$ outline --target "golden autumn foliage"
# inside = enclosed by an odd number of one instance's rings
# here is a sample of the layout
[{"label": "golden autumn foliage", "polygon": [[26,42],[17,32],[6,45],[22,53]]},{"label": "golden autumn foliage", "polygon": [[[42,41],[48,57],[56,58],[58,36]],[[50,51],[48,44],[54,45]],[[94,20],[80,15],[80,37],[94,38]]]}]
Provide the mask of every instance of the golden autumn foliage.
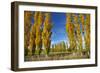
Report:
[{"label": "golden autumn foliage", "polygon": [[76,48],[82,49],[82,37],[80,25],[78,22],[78,15],[74,14],[73,13],[74,20],[74,24],[75,34],[76,38],[75,38],[77,42],[78,47]]},{"label": "golden autumn foliage", "polygon": [[85,19],[83,14],[79,14],[79,16],[82,26],[82,31],[84,34],[85,30]]},{"label": "golden autumn foliage", "polygon": [[[24,46],[25,50],[27,50],[29,45],[30,32],[31,23],[31,19],[32,13],[29,11],[25,11],[24,16],[24,24],[25,22],[24,27]],[[27,54],[27,53],[26,52],[26,54]]]},{"label": "golden autumn foliage", "polygon": [[39,12],[38,15],[36,28],[36,40],[35,38],[36,49],[38,49],[38,54],[42,53],[41,52],[42,46],[42,29],[41,29],[43,21],[43,13],[41,12]]},{"label": "golden autumn foliage", "polygon": [[31,55],[34,54],[36,46],[35,43],[35,36],[36,38],[35,31],[35,26],[33,24],[30,32],[30,40],[28,50],[29,48],[29,54],[27,55]]},{"label": "golden autumn foliage", "polygon": [[[70,13],[66,14],[66,31],[68,36],[70,47],[68,48],[72,49],[75,48],[79,48],[81,51],[83,48],[83,43],[82,36],[85,40],[84,39],[85,44],[85,48],[88,49],[90,48],[90,15],[88,14],[75,14]],[[85,17],[86,15],[86,19]],[[72,19],[73,17],[73,21]]]},{"label": "golden autumn foliage", "polygon": [[72,22],[71,14],[66,14],[66,30],[68,35],[70,46],[71,49],[75,49],[76,45],[75,37],[74,30],[74,26]]},{"label": "golden autumn foliage", "polygon": [[41,33],[42,35],[41,27],[43,20],[42,21],[43,17],[43,16],[41,12],[35,12],[34,15],[34,24],[32,26],[30,33],[30,40],[29,51],[31,52],[29,52],[31,55],[36,53],[35,52],[38,48],[38,54],[40,54],[42,47],[42,42]]},{"label": "golden autumn foliage", "polygon": [[83,38],[86,40],[84,40],[85,44],[85,47],[88,51],[90,47],[90,15],[88,14],[85,15],[83,14],[78,15],[80,16],[80,20],[82,24],[82,31],[84,34]]},{"label": "golden autumn foliage", "polygon": [[28,50],[29,49],[28,55],[30,55],[34,54],[36,46],[35,42],[36,36],[36,27],[37,21],[36,21],[38,14],[38,12],[35,12],[34,15],[34,23],[31,27],[30,36],[29,41],[30,39],[29,44]]},{"label": "golden autumn foliage", "polygon": [[[47,52],[47,49],[49,51],[51,43],[50,36],[51,38],[51,26],[52,28],[50,20],[50,14],[49,13],[45,13],[45,16],[44,15],[42,12],[35,12],[34,15],[34,23],[31,27],[30,36],[30,41],[28,49],[29,47],[29,55],[35,54],[35,52],[36,50],[38,54],[40,54],[42,50],[43,46],[44,44],[44,46]],[[43,23],[44,18],[45,17],[45,21]]]},{"label": "golden autumn foliage", "polygon": [[51,13],[45,13],[44,28],[43,27],[42,38],[43,45],[46,50],[46,54],[50,53],[49,52],[50,47],[51,43],[51,39],[50,39],[52,32],[51,34],[51,29],[52,27],[50,19],[51,19],[50,14]]},{"label": "golden autumn foliage", "polygon": [[90,15],[88,15],[90,14],[86,15],[86,19],[85,24],[86,28],[85,37],[85,41],[86,49],[90,50],[88,49],[90,49]]}]

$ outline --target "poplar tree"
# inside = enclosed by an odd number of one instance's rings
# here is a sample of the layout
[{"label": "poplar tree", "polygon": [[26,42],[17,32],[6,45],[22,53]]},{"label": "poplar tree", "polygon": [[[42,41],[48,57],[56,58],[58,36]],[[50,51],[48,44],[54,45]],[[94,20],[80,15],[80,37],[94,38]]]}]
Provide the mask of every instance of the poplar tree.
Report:
[{"label": "poplar tree", "polygon": [[36,36],[35,43],[36,45],[37,53],[40,55],[42,48],[42,29],[43,17],[43,13],[41,12],[39,12],[37,21],[36,30]]},{"label": "poplar tree", "polygon": [[74,23],[75,33],[76,38],[75,38],[77,42],[78,47],[77,48],[81,50],[82,50],[82,38],[80,25],[78,21],[79,20],[79,16],[77,14],[73,14],[74,19]]},{"label": "poplar tree", "polygon": [[28,53],[28,48],[29,44],[30,32],[31,23],[31,19],[32,13],[29,11],[25,11],[24,14],[24,42],[25,54],[26,56]]},{"label": "poplar tree", "polygon": [[82,26],[82,33],[86,32],[85,31],[85,19],[84,14],[79,14],[79,21],[81,22]]},{"label": "poplar tree", "polygon": [[29,47],[28,46],[29,49],[28,55],[34,55],[36,50],[35,51],[36,47],[35,41],[36,37],[36,28],[38,16],[38,12],[35,12],[34,15],[33,19],[34,17],[34,22],[32,26],[31,27],[30,36],[29,40],[30,38]]},{"label": "poplar tree", "polygon": [[42,37],[43,47],[45,48],[45,52],[47,56],[48,55],[50,50],[51,40],[51,33],[52,35],[51,29],[52,27],[51,22],[51,18],[50,13],[45,13],[45,18],[43,26],[45,26],[43,28]]},{"label": "poplar tree", "polygon": [[85,24],[86,29],[85,34],[85,45],[87,50],[89,51],[90,49],[90,15],[88,14],[86,15]]},{"label": "poplar tree", "polygon": [[76,48],[76,44],[74,31],[74,26],[72,22],[72,14],[68,13],[67,15],[66,13],[66,30],[68,37],[70,45],[69,49],[72,50],[74,50]]}]

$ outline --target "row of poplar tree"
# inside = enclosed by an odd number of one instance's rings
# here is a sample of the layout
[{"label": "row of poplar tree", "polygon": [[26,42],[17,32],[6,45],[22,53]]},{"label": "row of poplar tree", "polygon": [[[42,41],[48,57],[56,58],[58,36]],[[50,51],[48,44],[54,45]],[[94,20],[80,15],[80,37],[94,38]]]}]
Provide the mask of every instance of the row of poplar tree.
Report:
[{"label": "row of poplar tree", "polygon": [[[52,32],[51,31],[52,28],[51,19],[50,13],[46,13],[38,12],[39,11],[35,12],[25,11],[24,14],[24,41],[25,55],[30,55],[30,56],[35,54],[36,52],[38,55],[42,52],[42,48],[45,48],[45,53],[48,54],[50,49],[51,42],[51,38],[50,40]],[[34,23],[32,23],[32,18],[34,21]]]},{"label": "row of poplar tree", "polygon": [[[84,47],[85,45],[84,49],[86,49],[89,53],[90,47],[90,14],[79,14],[71,13],[67,13],[66,16],[66,31],[68,36],[69,44],[70,44],[69,49],[76,50],[74,49],[79,49],[81,51],[83,48],[83,42],[85,42]],[[83,37],[84,40],[82,40]]]},{"label": "row of poplar tree", "polygon": [[53,53],[54,52],[63,53],[61,52],[66,52],[68,48],[68,47],[67,43],[63,41],[60,42],[56,44],[52,44],[51,52]]}]

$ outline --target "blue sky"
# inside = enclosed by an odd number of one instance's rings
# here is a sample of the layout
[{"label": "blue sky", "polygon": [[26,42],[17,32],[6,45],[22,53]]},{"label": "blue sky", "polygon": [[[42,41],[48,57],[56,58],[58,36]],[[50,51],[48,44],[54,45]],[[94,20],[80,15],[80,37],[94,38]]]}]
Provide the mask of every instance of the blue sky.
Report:
[{"label": "blue sky", "polygon": [[61,42],[61,41],[65,41],[66,43],[67,39],[66,26],[65,28],[66,24],[66,17],[65,13],[57,13],[59,12],[55,13],[57,12],[52,12],[51,15],[51,19],[53,27],[51,31],[52,31],[52,33],[51,40],[52,40],[51,44],[55,44]]}]

